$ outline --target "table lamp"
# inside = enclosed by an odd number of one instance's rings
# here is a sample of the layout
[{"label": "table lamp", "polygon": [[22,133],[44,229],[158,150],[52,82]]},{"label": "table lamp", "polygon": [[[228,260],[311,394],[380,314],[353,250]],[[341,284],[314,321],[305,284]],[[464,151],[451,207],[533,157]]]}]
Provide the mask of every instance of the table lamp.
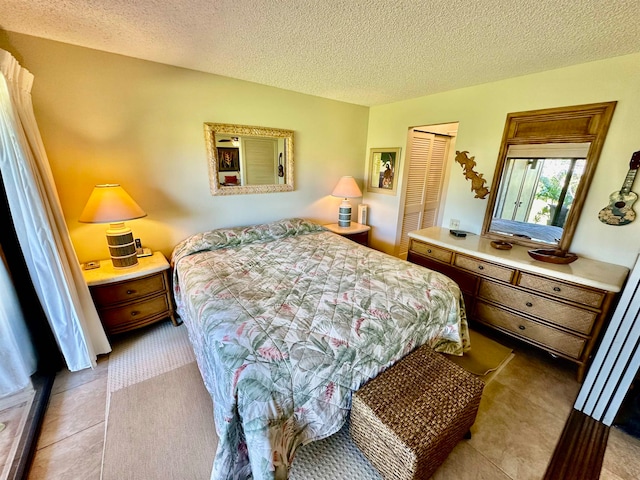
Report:
[{"label": "table lamp", "polygon": [[106,232],[106,236],[111,258],[114,268],[128,268],[138,264],[138,260],[133,235],[131,229],[125,225],[124,221],[143,217],[147,215],[119,184],[104,184],[95,186],[79,219],[83,223],[111,223]]},{"label": "table lamp", "polygon": [[332,193],[332,196],[344,198],[339,207],[338,225],[341,227],[349,227],[351,222],[351,215],[352,209],[348,198],[354,198],[361,197],[362,193],[357,184],[353,176],[342,176]]}]

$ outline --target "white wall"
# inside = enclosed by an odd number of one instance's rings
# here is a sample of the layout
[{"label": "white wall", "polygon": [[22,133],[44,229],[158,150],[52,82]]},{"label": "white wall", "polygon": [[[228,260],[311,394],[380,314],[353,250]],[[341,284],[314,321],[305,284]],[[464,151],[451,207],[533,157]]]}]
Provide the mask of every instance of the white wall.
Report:
[{"label": "white wall", "polygon": [[[619,101],[595,176],[570,250],[584,256],[630,266],[638,253],[640,221],[618,228],[599,223],[596,213],[608,203],[608,195],[621,187],[631,154],[640,148],[640,53],[375,107],[370,109],[232,79],[120,56],[9,32],[0,38],[0,46],[10,51],[36,75],[33,94],[36,113],[74,245],[81,261],[108,256],[103,233],[106,226],[79,224],[77,220],[94,183],[120,182],[147,212],[148,216],[129,224],[146,245],[169,255],[174,245],[191,233],[224,226],[250,224],[291,216],[302,216],[324,223],[334,222],[339,200],[328,195],[341,175],[354,175],[362,187],[368,171],[368,154],[371,147],[402,147],[398,181],[402,182],[408,129],[416,126],[460,122],[455,149],[469,151],[477,163],[475,170],[492,181],[506,115],[511,112],[614,100]],[[204,121],[274,127],[295,130],[295,192],[213,198],[209,192],[203,126]],[[458,164],[451,165],[442,223],[446,228],[451,218],[460,219],[462,229],[479,233],[488,201],[476,199]],[[400,196],[365,193],[363,202],[369,204],[373,246],[391,253],[395,242]]]},{"label": "white wall", "polygon": [[[408,128],[413,126],[455,122],[460,122],[455,149],[468,152],[478,162],[475,171],[482,174],[491,184],[507,114],[512,112],[609,101],[618,102],[600,160],[570,250],[587,257],[627,266],[632,266],[640,247],[640,220],[623,227],[607,226],[597,219],[598,211],[608,204],[609,194],[620,188],[628,170],[631,154],[640,149],[640,136],[637,129],[640,124],[640,54],[635,54],[443,93],[371,108],[370,112],[367,147],[403,147],[400,169],[404,168]],[[461,167],[456,164],[451,167],[442,226],[447,227],[451,218],[459,219],[463,230],[480,233],[488,200],[475,199],[469,183],[463,176]],[[366,193],[363,201],[371,206],[370,219],[374,234],[373,246],[391,253],[395,237],[400,197]],[[635,192],[640,191],[640,179],[635,183]]]},{"label": "white wall", "polygon": [[[18,34],[10,33],[0,39],[0,47],[9,50],[35,75],[33,94],[35,111],[73,242],[81,262],[97,258],[109,258],[104,233],[107,225],[81,224],[76,221],[94,185],[98,183],[120,183],[148,214],[145,218],[127,222],[145,246],[169,255],[176,244],[190,234],[224,226],[246,225],[299,215],[323,223],[336,223],[340,199],[329,196],[341,175],[352,175],[362,184],[362,155],[365,150],[368,108],[296,93],[256,84],[135,59]],[[210,196],[203,122],[229,123],[290,129],[294,131],[295,191],[256,195]]]}]

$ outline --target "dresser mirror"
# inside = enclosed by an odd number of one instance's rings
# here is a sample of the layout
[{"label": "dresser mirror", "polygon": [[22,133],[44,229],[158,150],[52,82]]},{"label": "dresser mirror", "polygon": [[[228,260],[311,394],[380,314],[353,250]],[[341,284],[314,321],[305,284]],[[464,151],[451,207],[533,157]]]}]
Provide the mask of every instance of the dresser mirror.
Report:
[{"label": "dresser mirror", "polygon": [[273,128],[215,123],[205,123],[204,127],[208,161],[210,190],[213,195],[228,195],[268,193],[290,191],[294,190],[293,165],[293,131]]},{"label": "dresser mirror", "polygon": [[508,114],[482,230],[483,236],[525,246],[557,249],[565,252],[569,249],[591,181],[593,177],[615,106],[616,102],[603,103],[512,113]]}]

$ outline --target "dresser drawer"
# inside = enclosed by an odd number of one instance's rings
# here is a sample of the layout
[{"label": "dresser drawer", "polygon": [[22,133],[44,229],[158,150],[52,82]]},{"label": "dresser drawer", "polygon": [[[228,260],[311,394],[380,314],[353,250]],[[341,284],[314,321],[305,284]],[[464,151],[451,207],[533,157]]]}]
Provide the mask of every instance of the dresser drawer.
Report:
[{"label": "dresser drawer", "polygon": [[478,294],[478,297],[489,301],[547,321],[571,330],[585,334],[589,334],[593,323],[597,317],[597,313],[569,305],[520,290],[508,285],[504,285],[488,281],[482,279]]},{"label": "dresser drawer", "polygon": [[417,253],[424,256],[429,257],[444,263],[450,263],[453,255],[451,251],[438,247],[428,244],[423,243],[412,239],[410,249]]},{"label": "dresser drawer", "polygon": [[152,294],[158,292],[164,292],[167,288],[165,281],[164,272],[137,279],[99,286],[92,287],[91,291],[93,299],[98,307],[111,305]]},{"label": "dresser drawer", "polygon": [[585,288],[578,286],[569,284],[552,279],[540,277],[529,273],[521,273],[520,277],[517,283],[521,286],[528,289],[542,293],[548,294],[563,299],[586,305],[597,309],[601,306],[605,296],[604,292]]},{"label": "dresser drawer", "polygon": [[464,255],[456,255],[454,262],[454,265],[458,267],[472,272],[477,274],[506,282],[510,282],[512,280],[515,270],[513,269],[497,265],[478,259],[472,257],[468,257]]},{"label": "dresser drawer", "polygon": [[509,332],[521,338],[528,339],[545,346],[552,350],[566,355],[572,358],[579,359],[582,353],[586,340],[541,324],[501,309],[497,307],[480,302],[476,302],[474,316],[482,322]]},{"label": "dresser drawer", "polygon": [[413,251],[409,251],[407,260],[418,265],[420,265],[443,274],[451,279],[458,284],[462,292],[472,297],[475,293],[479,277],[450,265],[441,263],[425,257],[424,256],[416,255]]},{"label": "dresser drawer", "polygon": [[442,273],[446,275],[458,284],[462,292],[470,295],[474,295],[479,278],[476,276],[465,272],[450,266],[446,265],[443,269],[439,269]]},{"label": "dresser drawer", "polygon": [[129,326],[143,321],[147,318],[159,315],[164,313],[168,317],[171,312],[166,293],[159,296],[143,301],[119,307],[100,310],[100,316],[107,330],[111,331],[116,330],[119,325],[125,325]]}]

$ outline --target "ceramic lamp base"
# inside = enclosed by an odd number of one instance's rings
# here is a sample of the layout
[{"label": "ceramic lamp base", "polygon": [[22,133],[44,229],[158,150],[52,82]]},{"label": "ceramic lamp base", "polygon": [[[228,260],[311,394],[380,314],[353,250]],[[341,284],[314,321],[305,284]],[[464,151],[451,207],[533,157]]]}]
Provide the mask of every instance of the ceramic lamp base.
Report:
[{"label": "ceramic lamp base", "polygon": [[125,226],[123,221],[119,223],[112,223],[106,233],[107,243],[109,248],[112,264],[117,269],[133,267],[138,264],[138,260],[133,235],[131,229]]},{"label": "ceramic lamp base", "polygon": [[342,227],[349,227],[351,223],[351,219],[352,209],[350,202],[345,198],[340,205],[339,210],[338,226]]}]

